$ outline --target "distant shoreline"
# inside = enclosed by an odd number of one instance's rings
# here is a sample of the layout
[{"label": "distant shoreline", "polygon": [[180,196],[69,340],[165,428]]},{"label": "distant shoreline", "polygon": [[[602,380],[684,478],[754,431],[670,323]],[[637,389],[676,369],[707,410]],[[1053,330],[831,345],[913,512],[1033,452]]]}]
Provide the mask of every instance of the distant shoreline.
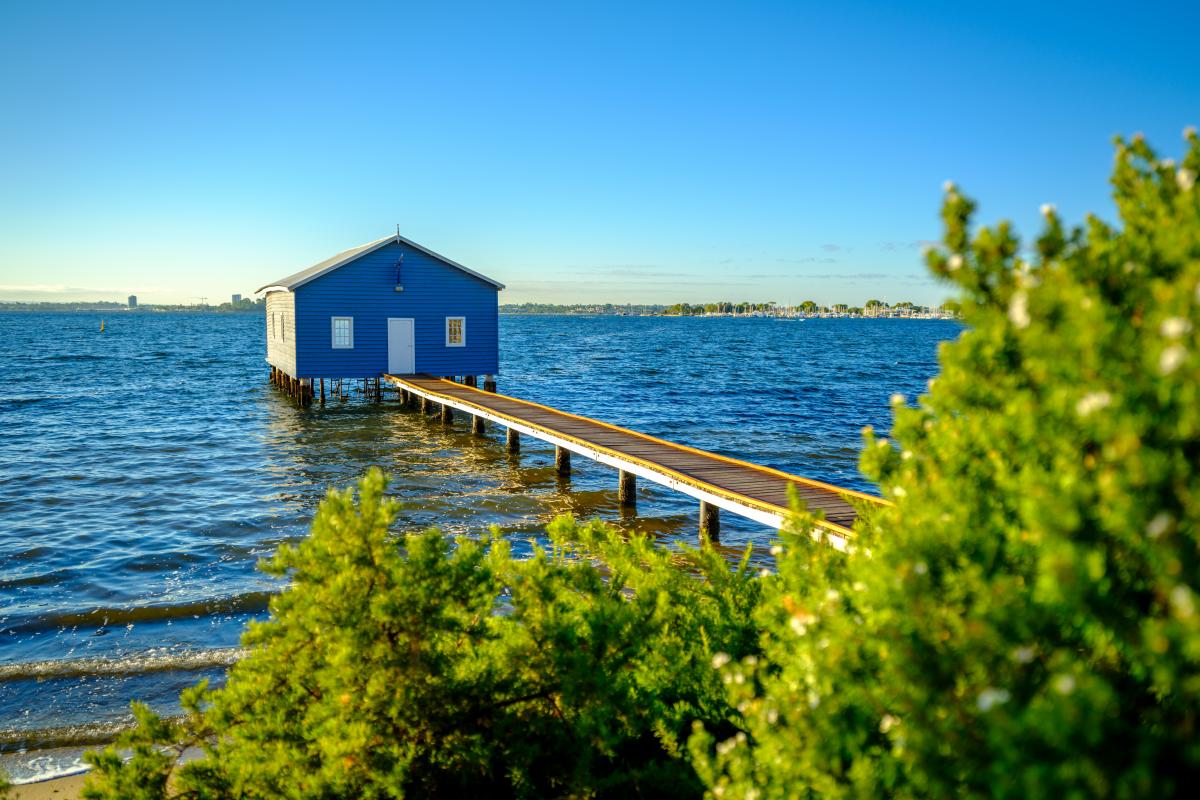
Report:
[{"label": "distant shoreline", "polygon": [[[781,309],[740,313],[725,312],[679,313],[671,310],[648,308],[644,309],[569,307],[529,310],[500,306],[500,316],[529,317],[539,316],[677,318],[765,319],[789,321],[837,318],[862,319],[900,319],[955,320],[961,319],[952,312],[884,307],[869,313],[856,310],[799,312]],[[141,305],[131,308],[123,304],[73,303],[25,303],[0,301],[0,313],[76,313],[121,315],[126,314],[265,314],[265,306],[257,304],[251,307],[210,306]]]},{"label": "distant shoreline", "polygon": [[103,306],[92,304],[67,304],[49,303],[45,304],[29,303],[8,303],[0,302],[0,313],[102,313],[121,314],[190,313],[231,314],[261,314],[265,312],[263,307],[247,308],[232,308],[217,306],[158,306],[148,305],[131,308],[122,304],[107,305]]}]

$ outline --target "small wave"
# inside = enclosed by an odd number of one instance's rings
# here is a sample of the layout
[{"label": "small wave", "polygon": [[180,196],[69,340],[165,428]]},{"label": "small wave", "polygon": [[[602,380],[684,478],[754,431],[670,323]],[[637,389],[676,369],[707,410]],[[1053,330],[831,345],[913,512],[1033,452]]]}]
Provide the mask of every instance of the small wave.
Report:
[{"label": "small wave", "polygon": [[0,729],[0,753],[8,753],[24,749],[28,750],[73,747],[92,745],[107,744],[115,740],[118,735],[135,726],[131,715],[127,720],[95,722],[35,729]]},{"label": "small wave", "polygon": [[0,758],[0,767],[6,771],[11,782],[15,785],[39,783],[89,772],[90,768],[81,758],[87,748],[71,747],[2,754]]},{"label": "small wave", "polygon": [[243,648],[232,647],[203,650],[164,652],[150,652],[124,657],[98,657],[5,664],[0,665],[0,682],[30,679],[44,680],[48,679],[108,675],[129,675],[171,671],[186,671],[233,665],[244,653]]},{"label": "small wave", "polygon": [[20,397],[0,397],[0,408],[11,406],[14,407],[21,407],[54,400],[62,398],[54,396],[22,396]]},{"label": "small wave", "polygon": [[273,593],[269,592],[251,592],[237,596],[179,604],[142,606],[127,608],[100,608],[79,612],[66,612],[27,618],[1,628],[0,633],[24,633],[51,629],[94,626],[100,628],[137,623],[170,620],[226,613],[256,612],[265,610]]},{"label": "small wave", "polygon": [[96,362],[110,360],[111,356],[98,354],[86,353],[64,354],[58,354],[42,356],[39,360],[45,362],[55,363],[66,362],[72,363],[81,362]]}]

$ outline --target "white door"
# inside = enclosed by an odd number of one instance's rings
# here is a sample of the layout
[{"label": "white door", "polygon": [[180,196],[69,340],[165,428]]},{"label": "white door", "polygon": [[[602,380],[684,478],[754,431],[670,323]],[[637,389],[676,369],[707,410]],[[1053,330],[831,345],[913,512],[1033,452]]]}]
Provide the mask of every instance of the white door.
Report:
[{"label": "white door", "polygon": [[415,369],[414,319],[410,318],[388,318],[388,374],[404,375],[413,374]]}]

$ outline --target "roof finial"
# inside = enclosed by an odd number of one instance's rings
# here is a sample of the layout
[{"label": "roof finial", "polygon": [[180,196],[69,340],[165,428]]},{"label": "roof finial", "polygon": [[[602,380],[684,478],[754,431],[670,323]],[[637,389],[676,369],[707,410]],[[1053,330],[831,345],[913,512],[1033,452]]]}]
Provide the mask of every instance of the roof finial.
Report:
[{"label": "roof finial", "polygon": [[397,222],[396,229],[396,237],[398,241],[400,238],[400,227],[398,223]]}]

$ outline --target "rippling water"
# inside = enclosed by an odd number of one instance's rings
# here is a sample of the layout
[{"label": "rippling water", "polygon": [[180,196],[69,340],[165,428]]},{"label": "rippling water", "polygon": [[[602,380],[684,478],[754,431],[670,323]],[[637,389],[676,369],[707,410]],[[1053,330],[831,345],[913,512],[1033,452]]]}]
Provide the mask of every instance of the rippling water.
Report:
[{"label": "rippling water", "polygon": [[[0,761],[20,779],[73,765],[79,746],[105,741],[129,721],[128,700],[138,698],[171,712],[180,689],[208,676],[219,682],[246,620],[262,613],[277,583],[256,572],[255,562],[286,540],[301,536],[326,487],[347,485],[373,464],[393,474],[392,492],[406,504],[397,527],[406,531],[436,525],[453,532],[479,531],[492,522],[522,541],[537,535],[546,521],[562,512],[601,517],[667,540],[695,537],[697,504],[688,498],[640,481],[637,517],[621,516],[613,470],[577,458],[569,485],[556,479],[552,449],[526,438],[519,459],[505,453],[497,430],[480,442],[461,419],[452,430],[390,404],[376,405],[353,399],[301,411],[268,385],[259,315],[116,314],[105,317],[108,331],[99,335],[100,314],[0,314],[0,754]],[[936,344],[958,334],[960,325],[945,321],[817,319],[794,323],[754,319],[502,317],[500,391],[726,454],[847,486],[872,490],[856,469],[861,426],[889,427],[888,398],[896,392],[917,396],[936,370]],[[749,542],[766,545],[770,532],[726,513],[721,546],[738,553]]]}]

